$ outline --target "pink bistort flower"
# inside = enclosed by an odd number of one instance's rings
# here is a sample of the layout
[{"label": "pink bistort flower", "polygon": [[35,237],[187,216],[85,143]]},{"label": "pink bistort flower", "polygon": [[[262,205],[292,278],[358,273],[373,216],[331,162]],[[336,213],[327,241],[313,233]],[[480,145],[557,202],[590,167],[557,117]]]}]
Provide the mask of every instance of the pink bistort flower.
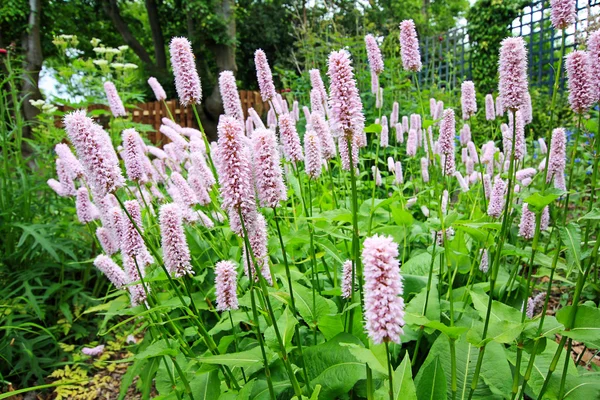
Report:
[{"label": "pink bistort flower", "polygon": [[546,179],[547,184],[554,178],[555,187],[564,190],[563,183],[564,185],[564,173],[566,165],[566,136],[564,128],[557,128],[553,130],[551,140],[550,149],[548,157],[548,169]]},{"label": "pink bistort flower", "polygon": [[439,154],[444,157],[443,172],[446,176],[452,176],[456,170],[455,159],[455,145],[454,141],[456,136],[455,119],[454,111],[451,109],[445,109],[440,126],[440,132],[438,142],[438,146]]},{"label": "pink bistort flower", "polygon": [[239,120],[243,125],[244,121],[244,117],[235,78],[232,71],[221,71],[219,78],[219,87],[224,109],[226,115],[229,115]]},{"label": "pink bistort flower", "polygon": [[501,97],[502,108],[515,111],[521,107],[525,101],[525,96],[528,91],[527,70],[527,52],[523,38],[519,37],[510,37],[504,39],[501,44],[499,60],[499,97]]},{"label": "pink bistort flower", "polygon": [[401,57],[404,70],[409,71],[416,72],[421,70],[422,66],[418,40],[414,22],[412,19],[401,21],[400,28],[400,35]]},{"label": "pink bistort flower", "polygon": [[96,268],[102,272],[110,281],[117,289],[122,289],[128,282],[127,278],[124,271],[107,255],[101,254],[96,257],[93,262]]},{"label": "pink bistort flower", "polygon": [[591,75],[593,79],[593,84],[596,96],[596,103],[600,98],[600,30],[596,30],[588,36],[587,46],[588,56],[590,64],[591,71]]},{"label": "pink bistort flower", "polygon": [[365,36],[366,49],[370,67],[372,72],[378,75],[384,70],[384,65],[380,49],[374,36],[370,34]]},{"label": "pink bistort flower", "polygon": [[252,154],[254,166],[253,170],[256,187],[256,191],[261,206],[266,207],[278,207],[281,201],[287,200],[287,191],[283,178],[280,156],[277,146],[277,141],[274,130],[259,128],[254,131],[252,138]]},{"label": "pink bistort flower", "polygon": [[190,263],[191,259],[190,253],[182,223],[182,216],[180,206],[175,203],[161,205],[159,213],[159,219],[164,262],[167,270],[177,278],[186,275],[195,273],[194,272]]},{"label": "pink bistort flower", "polygon": [[341,284],[342,298],[347,299],[351,299],[353,290],[352,283],[352,260],[347,260],[343,263],[342,270],[342,282]]},{"label": "pink bistort flower", "polygon": [[521,219],[519,225],[519,235],[525,239],[531,239],[534,237],[536,225],[536,218],[534,213],[528,209],[528,204],[523,202]]},{"label": "pink bistort flower", "polygon": [[153,91],[154,94],[157,101],[161,101],[166,100],[166,93],[163,87],[162,86],[155,77],[151,77],[148,79],[148,83]]},{"label": "pink bistort flower", "polygon": [[576,50],[566,56],[566,68],[568,81],[569,101],[571,108],[576,114],[582,114],[588,111],[595,102],[597,98],[595,83],[598,77],[593,78],[589,57],[587,52]]},{"label": "pink bistort flower", "polygon": [[282,114],[279,118],[280,135],[284,154],[287,160],[294,163],[300,162],[303,158],[302,148],[299,137],[293,117],[289,114]]},{"label": "pink bistort flower", "polygon": [[113,82],[108,81],[104,83],[104,88],[108,103],[112,113],[114,117],[126,117],[127,113],[120,97]]},{"label": "pink bistort flower", "polygon": [[461,100],[463,119],[467,120],[477,112],[477,108],[475,88],[473,81],[466,81],[462,82],[461,87]]},{"label": "pink bistort flower", "polygon": [[551,9],[551,13],[550,17],[553,27],[558,30],[566,29],[566,28],[575,23],[577,17],[576,10],[577,0],[550,0]]},{"label": "pink bistort flower", "polygon": [[236,310],[239,308],[237,295],[236,291],[237,287],[237,271],[234,263],[230,261],[219,261],[215,267],[215,291],[217,307],[216,308],[217,311],[227,311]]},{"label": "pink bistort flower", "polygon": [[495,110],[494,101],[492,94],[487,94],[485,98],[485,100],[486,120],[490,121],[495,120],[496,114]]},{"label": "pink bistort flower", "polygon": [[183,106],[200,103],[202,99],[202,90],[199,76],[196,67],[194,54],[189,39],[182,37],[174,37],[170,43],[170,50],[171,62],[175,78],[175,84],[179,99]]},{"label": "pink bistort flower", "polygon": [[81,187],[77,190],[76,203],[76,207],[77,215],[79,220],[82,224],[86,224],[100,218],[99,211],[95,205],[90,200],[88,191],[85,187]]},{"label": "pink bistort flower", "polygon": [[364,309],[365,327],[370,339],[377,344],[388,342],[400,343],[400,337],[403,333],[402,327],[404,323],[404,307],[402,278],[400,274],[398,255],[398,246],[391,237],[375,235],[365,239],[362,257],[364,268]]},{"label": "pink bistort flower", "polygon": [[310,179],[318,179],[321,174],[322,168],[322,153],[320,140],[319,138],[314,130],[310,129],[305,133],[304,138],[305,164],[305,171]]},{"label": "pink bistort flower", "polygon": [[262,99],[265,102],[272,100],[276,97],[276,91],[274,86],[272,73],[265,53],[262,49],[255,50],[255,63],[257,74],[257,79]]}]

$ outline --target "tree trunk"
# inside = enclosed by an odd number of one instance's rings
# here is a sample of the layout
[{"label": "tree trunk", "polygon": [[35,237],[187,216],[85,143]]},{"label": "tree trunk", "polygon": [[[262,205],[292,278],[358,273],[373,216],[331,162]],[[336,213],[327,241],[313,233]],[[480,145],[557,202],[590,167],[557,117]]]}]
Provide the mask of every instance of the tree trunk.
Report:
[{"label": "tree trunk", "polygon": [[133,50],[143,63],[153,69],[155,66],[150,56],[146,50],[134,36],[130,30],[127,24],[123,19],[120,13],[118,5],[116,0],[103,0],[102,4],[105,11],[110,18],[114,26],[121,35],[125,43]]},{"label": "tree trunk", "polygon": [[155,0],[145,0],[145,4],[149,20],[150,27],[154,45],[154,51],[157,68],[166,71],[167,67],[167,61],[165,49],[165,43],[162,28],[159,17],[157,4]]},{"label": "tree trunk", "polygon": [[[41,0],[29,0],[30,10],[27,32],[23,39],[23,46],[26,52],[24,67],[24,76],[21,96],[24,100],[22,105],[24,120],[31,121],[39,114],[39,110],[30,104],[30,100],[37,100],[43,98],[38,86],[39,76],[43,61],[43,57],[41,43],[40,22],[41,10]],[[30,127],[26,126],[23,132],[23,137],[31,137]],[[23,149],[24,154],[31,152],[26,148]]]}]

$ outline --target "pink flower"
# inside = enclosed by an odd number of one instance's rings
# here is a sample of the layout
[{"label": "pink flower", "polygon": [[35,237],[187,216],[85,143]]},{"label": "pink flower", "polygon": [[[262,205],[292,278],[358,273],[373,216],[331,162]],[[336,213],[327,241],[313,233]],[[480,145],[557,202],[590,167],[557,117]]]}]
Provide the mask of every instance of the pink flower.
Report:
[{"label": "pink flower", "polygon": [[575,23],[577,16],[576,12],[576,8],[577,0],[551,0],[550,4],[551,6],[551,15],[550,17],[553,27],[558,30],[566,29],[566,28]]},{"label": "pink flower", "polygon": [[496,114],[495,112],[494,101],[492,94],[487,94],[485,98],[485,100],[486,120],[490,121],[495,120]]},{"label": "pink flower", "polygon": [[322,100],[321,96],[317,90],[315,89],[311,89],[310,93],[311,109],[313,113],[319,113],[325,116],[325,112],[324,103]]},{"label": "pink flower", "polygon": [[72,180],[79,178],[84,177],[84,172],[83,167],[77,158],[73,154],[69,146],[63,143],[60,143],[55,146],[55,151],[59,157],[65,164],[66,170],[69,174]]},{"label": "pink flower", "polygon": [[502,102],[502,98],[499,96],[497,96],[496,99],[495,104],[496,116],[499,117],[503,117],[504,115],[504,110]]},{"label": "pink flower", "polygon": [[[261,274],[267,283],[272,286],[273,282],[269,267],[269,258],[267,246],[267,229],[266,222],[263,215],[258,212],[255,221],[251,226],[247,226],[248,232],[248,237],[253,258],[248,255],[246,253],[246,248],[244,245],[243,257],[245,270],[248,277],[252,276],[257,282],[259,278],[256,272],[256,264],[259,268]],[[251,273],[248,267],[248,257],[250,259]],[[255,264],[253,259],[257,262]]]},{"label": "pink flower", "polygon": [[[491,189],[490,196],[487,213],[491,216],[495,218],[499,218],[502,214],[504,210],[504,200],[506,189],[506,183],[499,175],[495,177],[494,182],[493,188]],[[485,175],[484,178],[485,181]]]},{"label": "pink flower", "polygon": [[408,133],[408,136],[406,144],[406,154],[409,156],[415,156],[417,151],[418,143],[417,131],[416,130],[411,128]]},{"label": "pink flower", "polygon": [[374,36],[370,34],[365,36],[365,40],[367,53],[370,66],[372,72],[378,75],[384,70],[384,65],[380,49]]},{"label": "pink flower", "polygon": [[392,112],[390,116],[390,127],[394,127],[399,121],[399,106],[398,102],[395,102],[393,103]]},{"label": "pink flower", "polygon": [[540,151],[541,154],[547,154],[548,150],[546,143],[544,139],[544,138],[539,137],[538,140]]},{"label": "pink flower", "polygon": [[402,165],[400,161],[396,161],[394,167],[394,173],[395,177],[394,182],[398,185],[400,185],[404,183]]},{"label": "pink flower", "polygon": [[56,170],[59,182],[61,186],[61,191],[60,195],[64,197],[68,196],[72,196],[76,194],[75,186],[67,163],[62,158],[56,159]]},{"label": "pink flower", "polygon": [[587,52],[576,50],[565,57],[566,61],[566,68],[568,80],[569,98],[570,105],[573,111],[578,114],[582,114],[589,110],[597,99],[596,86],[596,81],[593,77],[588,54]]},{"label": "pink flower", "polygon": [[397,123],[396,125],[395,123],[395,128],[396,136],[395,134],[396,139],[396,143],[403,143],[404,141],[404,133],[403,126],[401,123]]},{"label": "pink flower", "polygon": [[317,179],[321,176],[322,166],[321,144],[319,138],[314,130],[307,130],[304,136],[305,164],[305,170],[310,179]]},{"label": "pink flower", "polygon": [[[135,256],[141,269],[143,265],[154,263],[154,260],[148,251],[140,233],[143,233],[143,228],[140,205],[137,200],[129,200],[124,203],[125,208],[129,216],[125,215],[121,217],[121,248],[125,256],[132,258]],[[139,280],[139,276],[138,278],[133,280]]]},{"label": "pink flower", "polygon": [[153,91],[156,99],[157,101],[161,101],[166,100],[167,97],[165,92],[163,88],[156,78],[155,77],[151,77],[148,79],[148,83]]},{"label": "pink flower", "polygon": [[147,177],[142,163],[145,156],[139,142],[141,139],[138,133],[132,128],[123,130],[122,135],[122,143],[124,150],[122,154],[128,177],[130,180],[143,183],[147,181]]},{"label": "pink flower", "polygon": [[216,308],[217,311],[225,311],[236,310],[239,308],[236,290],[237,286],[237,271],[234,263],[230,261],[219,261],[215,267],[215,287],[217,307]]},{"label": "pink flower", "polygon": [[82,224],[86,224],[95,220],[99,219],[99,212],[97,208],[90,200],[88,192],[85,187],[80,187],[77,191],[76,203],[76,207],[77,215],[79,220]]},{"label": "pink flower", "polygon": [[275,86],[274,86],[272,73],[265,53],[263,50],[259,49],[255,51],[255,63],[257,74],[257,78],[260,90],[261,96],[263,101],[266,102],[275,98],[276,94]]},{"label": "pink flower", "polygon": [[104,83],[104,88],[105,92],[108,102],[109,106],[114,117],[123,117],[128,116],[120,97],[115,86],[112,82],[108,81]]},{"label": "pink flower", "polygon": [[283,146],[283,151],[286,159],[293,163],[297,163],[303,159],[302,149],[294,120],[290,114],[284,114],[280,116],[279,121],[280,135]]},{"label": "pink flower", "polygon": [[400,35],[401,57],[404,70],[409,71],[416,72],[421,70],[422,66],[418,40],[414,22],[411,20],[403,20],[400,25]]},{"label": "pink flower", "polygon": [[180,206],[174,203],[165,204],[160,207],[159,216],[160,228],[164,262],[167,270],[177,278],[186,275],[192,275],[194,272],[190,263],[191,258],[189,249],[182,224],[182,218]]},{"label": "pink flower", "polygon": [[595,89],[596,97],[596,103],[600,98],[600,30],[596,30],[589,35],[587,43],[588,55],[590,64],[591,74],[593,78],[593,84]]},{"label": "pink flower", "polygon": [[252,137],[254,130],[254,124],[252,119],[253,118],[249,116],[246,120],[245,124],[246,132],[246,136],[250,138]]},{"label": "pink flower", "polygon": [[103,345],[99,345],[97,346],[92,348],[86,347],[82,348],[82,352],[84,355],[93,356],[97,356],[101,355],[104,351],[105,346]]},{"label": "pink flower", "polygon": [[377,343],[390,342],[400,343],[400,337],[403,333],[402,327],[404,323],[404,307],[402,278],[400,274],[398,255],[398,246],[390,237],[375,235],[365,239],[362,257],[364,268],[364,308],[365,326],[370,339]]},{"label": "pink flower", "polygon": [[488,251],[487,249],[480,249],[479,252],[481,259],[480,258],[480,263],[479,270],[485,274],[487,274],[489,268]]},{"label": "pink flower", "polygon": [[181,204],[187,207],[191,207],[196,204],[198,204],[198,200],[193,190],[185,179],[181,174],[177,172],[173,172],[171,175],[171,181],[173,185],[177,190],[179,194],[180,198],[177,200],[180,200]]},{"label": "pink flower", "polygon": [[402,116],[402,121],[401,119],[402,124],[402,128],[404,133],[408,133],[409,131],[409,120],[408,116]]},{"label": "pink flower", "polygon": [[[515,124],[515,134],[515,159],[523,160],[526,154],[526,149],[525,130],[523,116],[520,110],[515,113],[516,126]],[[507,155],[511,153],[509,152]]]},{"label": "pink flower", "polygon": [[[193,191],[199,204],[205,206],[211,203],[210,195],[207,187],[205,184],[201,174],[197,167],[192,166],[188,171],[188,177],[187,182]],[[152,188],[156,188],[153,185]]]},{"label": "pink flower", "polygon": [[300,121],[300,117],[299,104],[297,100],[294,100],[292,107],[292,113],[296,122]]},{"label": "pink flower", "polygon": [[69,196],[65,191],[63,187],[62,183],[61,183],[54,179],[48,179],[47,182],[48,186],[58,195],[62,197],[67,197]]},{"label": "pink flower", "polygon": [[421,163],[421,169],[422,179],[424,183],[428,183],[429,181],[428,165],[428,161],[427,158],[423,157],[422,157],[420,161]]},{"label": "pink flower", "polygon": [[533,319],[536,307],[538,307],[542,302],[543,304],[546,294],[545,292],[541,292],[533,298],[529,298],[527,303],[526,314],[527,318],[532,319]]},{"label": "pink flower", "polygon": [[[145,267],[144,262],[140,263],[139,259],[127,255],[123,255],[123,262],[125,274],[127,278],[127,283],[130,284],[134,282],[140,282],[145,275]],[[129,290],[132,307],[143,303],[147,300],[146,290],[151,290],[147,284],[145,290],[141,283],[133,285],[130,285],[126,288]]]},{"label": "pink flower", "polygon": [[351,147],[352,165],[356,168],[358,164],[358,149],[359,147],[357,141],[358,140],[356,136],[350,138],[352,141],[349,146],[346,137],[342,135],[338,137],[338,147],[341,160],[342,168],[347,171],[350,171],[350,165],[349,147]]},{"label": "pink flower", "polygon": [[533,177],[537,172],[538,171],[534,168],[523,168],[525,169],[518,170],[515,175],[516,179],[520,181],[523,181],[524,179]]},{"label": "pink flower", "polygon": [[483,184],[485,197],[489,200],[490,197],[492,192],[492,187],[491,176],[488,174],[484,174],[483,177]]},{"label": "pink flower", "polygon": [[352,67],[349,53],[345,50],[341,50],[330,54],[328,62],[328,75],[330,78],[330,92],[329,105],[331,114],[330,117],[330,126],[335,136],[345,136],[349,138],[354,135],[359,135],[363,133],[364,127],[364,116],[362,113],[362,105]]},{"label": "pink flower", "polygon": [[287,200],[287,190],[284,184],[281,165],[280,154],[277,148],[277,139],[273,130],[260,128],[254,131],[252,139],[252,154],[254,166],[254,177],[259,201],[262,207],[278,207],[281,201]]},{"label": "pink flower", "polygon": [[380,172],[378,168],[377,167],[373,165],[372,167],[373,177],[376,186],[381,186],[382,184],[382,177]]},{"label": "pink flower", "polygon": [[175,146],[177,146],[179,151],[182,151],[187,148],[189,144],[186,139],[185,139],[174,129],[166,125],[161,125],[159,129],[160,132],[171,140]]},{"label": "pink flower", "polygon": [[387,118],[385,115],[382,118],[381,123],[382,129],[380,135],[380,145],[383,149],[389,146],[389,130]]},{"label": "pink flower", "polygon": [[189,155],[192,162],[193,167],[197,169],[197,170],[201,176],[203,181],[207,188],[210,188],[216,184],[216,180],[211,170],[206,161],[205,155],[200,152],[193,152]]},{"label": "pink flower", "polygon": [[519,225],[519,235],[525,239],[531,239],[534,237],[536,225],[535,218],[535,213],[534,213],[528,209],[528,204],[523,202],[521,219]]},{"label": "pink flower", "polygon": [[529,92],[527,91],[525,94],[525,99],[523,104],[519,110],[521,112],[524,124],[527,125],[531,123],[533,118],[532,111],[531,97]]},{"label": "pink flower", "polygon": [[317,92],[324,106],[327,102],[328,97],[326,91],[325,86],[321,77],[319,69],[311,69],[309,72],[311,84],[312,89]]},{"label": "pink flower", "polygon": [[514,111],[520,108],[524,104],[526,93],[528,92],[527,69],[527,53],[524,40],[520,37],[510,37],[504,39],[501,44],[499,60],[499,95],[502,99],[503,108]]},{"label": "pink flower", "polygon": [[232,71],[221,71],[219,78],[219,87],[224,109],[226,115],[229,115],[239,120],[243,125],[244,121],[244,118],[240,99],[235,78]]},{"label": "pink flower", "polygon": [[310,117],[310,122],[313,128],[320,140],[323,158],[326,160],[330,160],[336,156],[336,149],[334,140],[329,129],[329,127],[322,114],[313,112]]},{"label": "pink flower", "polygon": [[465,123],[461,129],[459,139],[460,137],[460,142],[462,146],[466,146],[471,139],[471,132],[470,127],[469,125]]},{"label": "pink flower", "polygon": [[71,141],[76,149],[77,155],[83,166],[87,180],[93,192],[103,198],[106,194],[110,193],[123,186],[124,181],[117,156],[107,133],[98,125],[85,115],[85,111],[81,110],[67,114],[64,119],[65,127]]},{"label": "pink flower", "polygon": [[342,270],[342,285],[341,283],[342,298],[347,299],[351,299],[353,290],[352,283],[352,260],[347,260],[343,263]]},{"label": "pink flower", "polygon": [[443,118],[440,125],[440,132],[438,142],[438,150],[440,155],[444,156],[443,171],[446,176],[452,176],[456,170],[455,161],[455,145],[454,140],[456,134],[455,125],[455,120],[454,111],[451,109],[446,109],[443,114]]},{"label": "pink flower", "polygon": [[195,64],[195,58],[190,41],[186,38],[182,37],[174,37],[170,43],[170,48],[171,62],[175,78],[175,84],[179,99],[183,106],[200,103],[202,99],[202,91],[200,79]]},{"label": "pink flower", "polygon": [[545,230],[547,230],[549,226],[550,220],[550,215],[549,206],[546,206],[542,211],[541,219],[540,224],[540,229]]},{"label": "pink flower", "polygon": [[115,254],[118,250],[118,246],[115,242],[113,237],[111,233],[107,228],[103,227],[99,227],[96,231],[97,237],[104,252],[109,256]]},{"label": "pink flower", "polygon": [[[551,139],[550,150],[548,158],[549,161],[546,179],[547,184],[554,178],[555,187],[563,190],[566,188],[559,187],[561,183],[564,183],[564,172],[566,164],[566,136],[564,128],[557,128],[553,130]],[[559,177],[558,182],[558,186],[557,185],[557,177]]]},{"label": "pink flower", "polygon": [[232,230],[241,237],[243,230],[238,214],[240,211],[247,229],[252,226],[256,217],[256,206],[252,179],[250,154],[246,145],[242,125],[234,118],[227,116],[222,116],[218,126],[218,147],[219,161],[217,165],[220,192],[223,199],[222,206],[228,213]]},{"label": "pink flower", "polygon": [[461,99],[463,119],[467,120],[477,112],[477,107],[475,89],[473,81],[464,81],[461,86]]},{"label": "pink flower", "polygon": [[411,114],[410,119],[410,129],[414,129],[418,132],[421,128],[421,122],[422,124],[421,116],[418,114]]},{"label": "pink flower", "polygon": [[468,192],[469,191],[469,187],[467,182],[462,175],[460,171],[455,171],[454,175],[456,178],[462,191],[464,192]]},{"label": "pink flower", "polygon": [[96,257],[93,262],[96,268],[102,272],[110,281],[117,289],[122,289],[128,282],[125,272],[107,255],[101,254]]}]

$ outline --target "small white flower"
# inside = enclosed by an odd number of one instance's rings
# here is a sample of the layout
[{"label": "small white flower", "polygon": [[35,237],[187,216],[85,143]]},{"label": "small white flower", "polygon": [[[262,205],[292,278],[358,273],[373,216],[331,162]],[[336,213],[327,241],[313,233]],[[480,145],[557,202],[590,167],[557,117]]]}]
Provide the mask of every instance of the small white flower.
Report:
[{"label": "small white flower", "polygon": [[123,65],[123,69],[136,69],[139,67],[135,64],[131,63],[127,63]]},{"label": "small white flower", "polygon": [[101,39],[95,38],[94,38],[90,40],[90,43],[93,45],[91,46],[97,47],[101,41]]},{"label": "small white flower", "polygon": [[113,67],[115,69],[123,69],[125,65],[122,63],[111,63],[111,67]]},{"label": "small white flower", "polygon": [[42,99],[38,99],[40,100],[29,100],[30,104],[35,107],[38,108],[42,108],[45,103],[46,102]]},{"label": "small white flower", "polygon": [[100,66],[104,66],[108,64],[108,61],[103,59],[98,59],[93,61],[94,64]]},{"label": "small white flower", "polygon": [[118,48],[119,51],[124,51],[130,48],[128,47],[130,46],[124,45],[120,46]]},{"label": "small white flower", "polygon": [[106,51],[107,49],[103,47],[94,47],[93,50],[94,52],[102,54],[102,53],[106,53]]}]

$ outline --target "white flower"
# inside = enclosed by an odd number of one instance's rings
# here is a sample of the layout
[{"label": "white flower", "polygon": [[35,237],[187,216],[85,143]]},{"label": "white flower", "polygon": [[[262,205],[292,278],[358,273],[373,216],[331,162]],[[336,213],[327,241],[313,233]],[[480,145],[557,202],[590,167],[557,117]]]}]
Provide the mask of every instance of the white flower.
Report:
[{"label": "white flower", "polygon": [[105,48],[105,53],[114,54],[119,54],[120,52],[120,50],[115,48]]},{"label": "white flower", "polygon": [[103,59],[98,59],[93,61],[94,64],[100,66],[104,66],[108,64],[108,61]]},{"label": "white flower", "polygon": [[94,38],[90,40],[90,43],[93,45],[91,46],[97,47],[101,41],[101,39],[95,38]]},{"label": "white flower", "polygon": [[130,48],[128,47],[130,46],[124,45],[120,46],[118,48],[119,51],[124,51]]},{"label": "white flower", "polygon": [[115,69],[122,69],[124,68],[124,64],[120,63],[111,63],[111,67],[113,67]]},{"label": "white flower", "polygon": [[38,99],[40,100],[29,100],[30,104],[35,107],[39,109],[45,104],[45,101],[42,99]]},{"label": "white flower", "polygon": [[94,52],[99,53],[106,53],[106,51],[107,49],[103,47],[94,47],[93,50]]},{"label": "white flower", "polygon": [[57,107],[49,103],[43,104],[41,108],[43,112],[48,113],[52,113],[57,110]]},{"label": "white flower", "polygon": [[131,63],[127,63],[123,65],[123,69],[136,69],[139,67],[135,64]]}]

